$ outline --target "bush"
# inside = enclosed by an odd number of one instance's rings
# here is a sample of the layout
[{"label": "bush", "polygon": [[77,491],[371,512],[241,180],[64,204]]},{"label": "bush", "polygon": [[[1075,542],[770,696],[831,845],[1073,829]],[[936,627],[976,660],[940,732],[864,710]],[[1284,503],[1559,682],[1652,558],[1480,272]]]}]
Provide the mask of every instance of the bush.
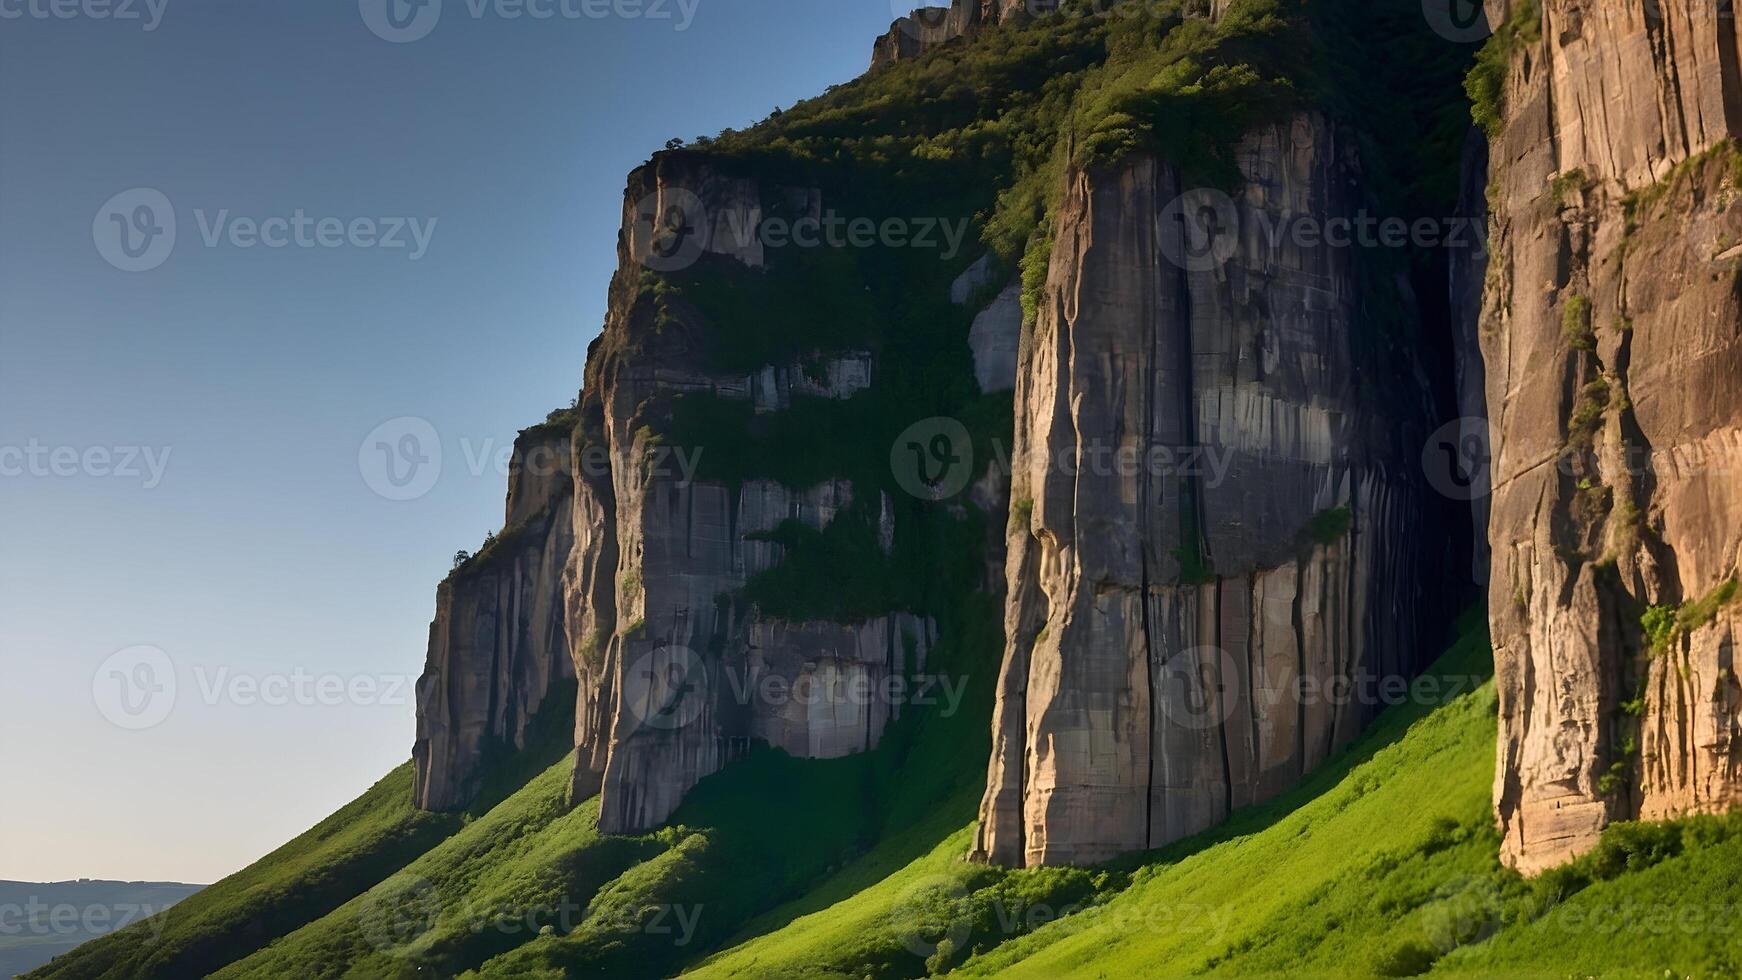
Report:
[{"label": "bush", "polygon": [[1471,101],[1472,120],[1493,140],[1500,135],[1506,111],[1506,80],[1514,53],[1526,44],[1533,44],[1540,41],[1542,14],[1538,0],[1527,0],[1516,6],[1510,18],[1495,33],[1478,53],[1476,64],[1466,78],[1465,89]]},{"label": "bush", "polygon": [[1420,940],[1410,940],[1402,943],[1380,955],[1373,965],[1374,972],[1381,977],[1409,977],[1426,973],[1438,958],[1438,952]]}]

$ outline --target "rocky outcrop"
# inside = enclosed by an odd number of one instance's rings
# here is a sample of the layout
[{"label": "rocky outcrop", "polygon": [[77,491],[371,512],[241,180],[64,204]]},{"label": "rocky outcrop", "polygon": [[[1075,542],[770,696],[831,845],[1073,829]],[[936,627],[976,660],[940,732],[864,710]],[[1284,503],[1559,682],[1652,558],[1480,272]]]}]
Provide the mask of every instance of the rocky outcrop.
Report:
[{"label": "rocky outcrop", "polygon": [[1494,442],[1490,606],[1501,704],[1495,799],[1507,863],[1531,873],[1588,850],[1607,822],[1715,809],[1742,802],[1742,691],[1733,668],[1742,610],[1727,601],[1742,558],[1742,254],[1742,221],[1732,138],[1742,133],[1741,23],[1710,4],[1544,0],[1538,13],[1519,4],[1489,3],[1495,24],[1523,9],[1510,28],[1503,124],[1492,149],[1492,262],[1480,329]]},{"label": "rocky outcrop", "polygon": [[[1116,168],[1071,173],[1060,207],[1043,305],[1023,344],[1016,385],[1015,458],[1008,543],[1007,649],[999,684],[988,785],[981,810],[977,856],[1008,865],[1083,864],[1166,843],[1213,825],[1236,807],[1274,796],[1354,736],[1378,705],[1360,693],[1377,677],[1413,674],[1421,563],[1430,549],[1415,461],[1429,414],[1422,401],[1383,392],[1375,378],[1401,378],[1403,390],[1425,391],[1407,355],[1379,355],[1361,308],[1365,283],[1353,248],[1306,247],[1261,233],[1291,219],[1324,219],[1356,212],[1354,154],[1321,117],[1304,115],[1252,133],[1237,149],[1244,185],[1233,200],[1190,187],[1167,162],[1140,157]],[[1218,212],[1220,224],[1196,224],[1203,209]]]},{"label": "rocky outcrop", "polygon": [[488,764],[496,755],[525,748],[529,727],[548,697],[563,681],[572,679],[561,577],[573,546],[571,458],[568,432],[562,428],[540,428],[524,432],[514,445],[504,530],[439,586],[425,671],[417,684],[418,730],[413,752],[415,804],[427,810],[454,810],[472,802]]},{"label": "rocky outcrop", "polygon": [[[760,478],[730,484],[697,477],[705,447],[668,444],[673,397],[690,396],[749,403],[756,416],[791,410],[794,398],[850,399],[875,384],[875,357],[867,350],[820,351],[746,373],[715,370],[708,359],[714,325],[686,303],[667,306],[642,286],[649,273],[723,259],[757,275],[769,261],[750,229],[762,218],[764,189],[752,181],[725,175],[682,154],[666,154],[631,177],[606,329],[590,350],[583,397],[570,418],[529,431],[517,445],[504,532],[440,587],[426,674],[418,687],[417,805],[446,810],[471,803],[491,752],[523,747],[527,725],[562,680],[576,680],[574,799],[599,795],[601,830],[634,833],[663,823],[694,784],[758,741],[804,757],[831,758],[874,748],[902,702],[885,692],[923,670],[938,630],[932,620],[897,611],[850,623],[774,619],[738,596],[752,578],[779,565],[785,552],[773,533],[792,522],[820,532],[848,510],[869,522],[886,552],[894,543],[890,501],[879,491],[863,502],[847,480],[796,488]],[[817,192],[773,188],[795,214],[820,209]]]},{"label": "rocky outcrop", "polygon": [[951,0],[948,6],[923,7],[895,21],[888,32],[877,39],[874,45],[871,66],[873,70],[899,61],[913,58],[957,38],[971,36],[984,25],[997,24],[1016,17],[1049,12],[1058,6],[1056,0]]}]

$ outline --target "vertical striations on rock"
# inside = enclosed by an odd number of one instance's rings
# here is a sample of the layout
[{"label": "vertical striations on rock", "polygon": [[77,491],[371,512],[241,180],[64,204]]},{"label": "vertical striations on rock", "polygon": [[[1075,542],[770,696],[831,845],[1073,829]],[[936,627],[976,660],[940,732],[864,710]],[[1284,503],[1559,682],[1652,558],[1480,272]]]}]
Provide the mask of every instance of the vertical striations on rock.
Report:
[{"label": "vertical striations on rock", "polygon": [[426,670],[417,684],[418,726],[414,750],[414,799],[419,808],[452,811],[471,803],[495,754],[525,748],[530,724],[555,689],[574,676],[569,663],[562,572],[573,546],[571,459],[568,431],[559,426],[528,429],[514,444],[504,530],[438,587],[436,615],[431,625]]},{"label": "vertical striations on rock", "polygon": [[1731,601],[1742,552],[1742,258],[1735,137],[1742,134],[1742,24],[1713,3],[1490,2],[1499,88],[1492,155],[1492,250],[1480,329],[1494,442],[1490,606],[1501,702],[1495,801],[1506,861],[1528,874],[1590,849],[1607,822],[1716,809],[1742,802],[1742,693],[1733,666],[1742,613]]},{"label": "vertical striations on rock", "polygon": [[[1299,246],[1293,237],[1263,234],[1285,221],[1354,215],[1354,154],[1322,116],[1306,113],[1248,134],[1235,154],[1244,184],[1230,204],[1227,259],[1190,250],[1176,203],[1190,188],[1172,164],[1148,157],[1072,174],[1054,222],[1055,241],[1039,316],[1024,335],[1018,376],[1006,615],[1007,651],[999,683],[988,784],[982,805],[977,857],[1007,865],[1083,864],[1166,843],[1215,824],[1234,808],[1274,796],[1355,736],[1374,706],[1346,693],[1377,676],[1413,675],[1425,529],[1415,451],[1431,413],[1423,401],[1382,393],[1380,378],[1403,378],[1403,390],[1424,391],[1411,358],[1370,340],[1355,249]],[[1196,191],[1187,207],[1217,199]]]},{"label": "vertical striations on rock", "polygon": [[[872,749],[900,706],[865,694],[920,672],[938,631],[931,619],[897,611],[849,622],[780,620],[737,598],[747,584],[783,561],[777,534],[790,524],[821,532],[847,511],[887,523],[891,503],[881,490],[862,501],[846,479],[795,488],[767,478],[730,482],[695,478],[702,446],[666,446],[673,395],[698,394],[747,405],[758,416],[789,411],[795,398],[847,400],[875,384],[875,359],[865,350],[820,351],[795,362],[730,373],[711,366],[715,327],[694,307],[647,288],[646,270],[667,263],[719,262],[754,273],[767,267],[756,229],[763,216],[765,188],[679,154],[664,154],[631,176],[605,330],[590,350],[583,394],[576,408],[517,442],[504,531],[440,586],[426,673],[420,682],[415,802],[428,810],[469,805],[493,750],[522,748],[529,721],[561,680],[576,680],[573,799],[600,795],[599,827],[606,832],[646,831],[667,819],[693,785],[757,741],[802,757],[829,758]],[[820,207],[814,191],[767,190],[806,214]],[[891,547],[889,527],[870,531]],[[774,700],[759,692],[792,692]]]},{"label": "vertical striations on rock", "polygon": [[[699,218],[698,254],[754,270],[763,267],[763,254],[746,243],[761,217],[764,188],[677,155],[664,155],[631,177],[618,270],[603,335],[590,354],[577,439],[600,470],[577,481],[574,549],[566,573],[568,625],[578,690],[574,796],[599,794],[599,830],[636,833],[665,822],[691,787],[757,741],[806,757],[831,757],[874,748],[894,709],[854,694],[920,670],[936,630],[930,621],[899,613],[846,623],[773,620],[732,597],[783,558],[774,534],[790,523],[820,532],[857,503],[876,509],[880,500],[859,501],[852,482],[836,479],[800,488],[761,478],[727,482],[695,478],[696,447],[666,445],[673,395],[699,392],[729,402],[749,402],[758,415],[790,410],[794,397],[847,400],[874,385],[874,358],[862,349],[818,352],[803,364],[772,364],[746,374],[718,372],[708,357],[716,327],[691,305],[664,301],[644,287],[647,266],[659,264],[650,216]],[[815,212],[815,191],[767,190]],[[771,684],[799,694],[773,701],[755,694]]]}]

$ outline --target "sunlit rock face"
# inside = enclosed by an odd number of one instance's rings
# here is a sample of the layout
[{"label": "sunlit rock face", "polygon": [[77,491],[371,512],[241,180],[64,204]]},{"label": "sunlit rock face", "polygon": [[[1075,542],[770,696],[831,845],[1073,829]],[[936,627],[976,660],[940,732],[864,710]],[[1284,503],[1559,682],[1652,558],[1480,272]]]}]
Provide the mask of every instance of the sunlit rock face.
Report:
[{"label": "sunlit rock face", "polygon": [[[1354,152],[1319,115],[1304,114],[1249,133],[1236,154],[1244,182],[1231,201],[1187,186],[1168,162],[1148,157],[1068,176],[1040,313],[1023,338],[1016,380],[1015,466],[1008,543],[1007,647],[994,722],[994,748],[980,822],[977,856],[1007,865],[1086,864],[1185,837],[1286,788],[1357,734],[1375,707],[1358,697],[1302,696],[1366,677],[1412,675],[1418,666],[1415,633],[1426,556],[1433,552],[1416,457],[1430,415],[1413,358],[1365,344],[1358,249],[1298,246],[1294,237],[1263,234],[1287,216],[1327,219],[1356,212]],[[1183,236],[1179,201],[1225,207],[1223,237],[1204,253]],[[1370,380],[1385,372],[1418,398],[1387,396]]]},{"label": "sunlit rock face", "polygon": [[534,717],[554,690],[574,676],[569,660],[564,603],[559,583],[574,543],[570,444],[567,432],[529,431],[514,444],[504,530],[493,547],[458,569],[438,589],[425,672],[418,683],[418,735],[414,748],[416,805],[429,810],[450,810],[465,806],[473,800],[494,752],[523,749]]},{"label": "sunlit rock face", "polygon": [[[1493,440],[1490,609],[1501,701],[1495,803],[1507,862],[1528,873],[1558,864],[1592,847],[1607,822],[1724,808],[1742,800],[1742,691],[1733,668],[1742,607],[1721,603],[1742,559],[1742,335],[1737,250],[1742,224],[1729,141],[1742,131],[1741,23],[1714,4],[1544,1],[1507,64],[1505,112],[1491,153],[1492,251],[1479,327]],[[1491,22],[1504,24],[1515,4],[1489,3]]]},{"label": "sunlit rock face", "polygon": [[[857,500],[853,484],[839,479],[801,488],[757,478],[730,484],[697,478],[695,447],[665,446],[663,404],[674,394],[702,394],[749,404],[756,415],[789,411],[795,398],[847,400],[876,384],[876,360],[865,350],[817,351],[794,363],[770,364],[742,374],[713,371],[703,353],[712,325],[693,308],[665,309],[641,286],[644,270],[659,264],[666,221],[701,221],[680,244],[753,273],[767,268],[755,229],[771,196],[810,214],[821,208],[817,192],[759,185],[669,153],[631,176],[605,331],[589,352],[585,388],[572,423],[530,429],[517,446],[505,527],[496,544],[441,585],[426,674],[419,686],[416,800],[425,809],[455,809],[472,803],[493,752],[524,748],[531,719],[571,679],[576,682],[574,798],[600,797],[599,827],[606,832],[636,832],[661,825],[695,784],[758,741],[800,757],[829,758],[870,750],[899,711],[899,702],[875,693],[922,670],[938,629],[930,619],[897,612],[852,623],[779,621],[729,599],[755,577],[781,563],[784,548],[767,537],[787,521],[822,530]],[[990,333],[987,350],[1011,342],[1007,325]],[[888,524],[889,500],[872,498]],[[887,550],[892,527],[878,529]]]}]

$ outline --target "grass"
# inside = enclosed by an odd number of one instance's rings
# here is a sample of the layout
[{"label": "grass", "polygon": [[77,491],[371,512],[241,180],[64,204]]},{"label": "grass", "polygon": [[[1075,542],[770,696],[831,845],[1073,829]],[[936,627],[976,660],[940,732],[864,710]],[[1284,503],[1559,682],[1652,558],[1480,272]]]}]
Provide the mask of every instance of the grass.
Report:
[{"label": "grass", "polygon": [[1306,541],[1323,546],[1328,546],[1335,543],[1348,533],[1352,524],[1352,511],[1347,507],[1338,507],[1319,512],[1311,519],[1303,532],[1303,536]]},{"label": "grass", "polygon": [[261,951],[215,974],[222,978],[322,976],[340,968],[356,976],[453,975],[527,942],[546,926],[571,928],[596,891],[630,867],[682,843],[682,830],[643,837],[605,837],[596,833],[596,800],[569,809],[565,801],[572,762],[566,760],[547,769],[507,799],[433,849],[351,901]]},{"label": "grass", "polygon": [[1506,81],[1514,54],[1524,46],[1538,43],[1541,39],[1542,13],[1539,0],[1525,0],[1515,6],[1510,17],[1494,34],[1478,53],[1476,63],[1466,78],[1465,89],[1471,103],[1472,121],[1493,140],[1499,137],[1504,123],[1507,102]]},{"label": "grass", "polygon": [[1577,168],[1556,175],[1551,181],[1551,192],[1556,202],[1560,204],[1565,204],[1568,197],[1576,192],[1581,192],[1591,185],[1590,179],[1582,168]]},{"label": "grass", "polygon": [[[764,750],[702,783],[668,829],[644,836],[599,836],[594,802],[565,806],[569,761],[556,764],[401,868],[377,866],[374,885],[216,975],[223,978],[295,976],[645,977],[677,973],[712,978],[987,976],[1404,976],[1425,972],[1488,976],[1734,976],[1742,948],[1729,916],[1742,902],[1742,815],[1611,826],[1591,854],[1531,881],[1501,867],[1490,808],[1496,707],[1483,615],[1470,612],[1452,649],[1427,672],[1439,686],[1384,713],[1364,736],[1287,794],[1196,837],[1096,868],[1011,870],[966,862],[985,751],[989,691],[955,718],[909,716],[873,754],[811,762]],[[410,779],[404,768],[293,846],[204,894],[233,895],[250,875],[282,877],[286,858],[306,869],[309,847],[387,821],[403,805]],[[199,976],[108,956],[111,973],[67,969],[62,976]],[[994,622],[970,643],[938,650],[939,666],[956,669],[996,639]],[[1735,598],[1731,587],[1692,603],[1696,616]],[[123,948],[110,938],[67,956],[69,964],[86,951]]]},{"label": "grass", "polygon": [[1681,637],[1710,624],[1716,617],[1718,611],[1735,600],[1742,586],[1735,577],[1731,577],[1700,598],[1679,606],[1657,605],[1646,608],[1641,615],[1641,630],[1647,641],[1650,652],[1654,654],[1665,652]]},{"label": "grass", "polygon": [[[1401,705],[1385,713],[1365,736],[1294,791],[1270,804],[1242,811],[1220,829],[1100,869],[1005,871],[963,862],[973,827],[921,826],[940,838],[929,850],[894,841],[850,866],[815,894],[760,919],[730,948],[696,965],[695,977],[918,976],[953,968],[952,976],[1085,977],[1208,975],[1362,977],[1438,973],[1517,977],[1606,976],[1733,976],[1742,945],[1729,923],[1742,889],[1733,871],[1742,852],[1742,817],[1699,817],[1670,824],[1618,824],[1606,831],[1596,851],[1566,867],[1529,881],[1500,866],[1491,809],[1496,702],[1491,682],[1485,632],[1478,613],[1465,619],[1462,639],[1429,672],[1447,683],[1441,703]],[[1674,924],[1680,919],[1702,925],[1690,936]]]},{"label": "grass", "polygon": [[[412,770],[409,763],[391,772],[370,790],[304,834],[245,869],[183,901],[158,922],[141,923],[61,956],[32,977],[115,978],[202,976],[326,914],[398,870],[461,828],[462,816],[421,812],[411,806]],[[154,928],[162,928],[161,938],[152,942]]]},{"label": "grass", "polygon": [[1589,299],[1582,295],[1575,294],[1568,299],[1563,308],[1563,337],[1571,348],[1578,350],[1589,351],[1595,349],[1595,339],[1592,329],[1592,319],[1591,306]]}]

